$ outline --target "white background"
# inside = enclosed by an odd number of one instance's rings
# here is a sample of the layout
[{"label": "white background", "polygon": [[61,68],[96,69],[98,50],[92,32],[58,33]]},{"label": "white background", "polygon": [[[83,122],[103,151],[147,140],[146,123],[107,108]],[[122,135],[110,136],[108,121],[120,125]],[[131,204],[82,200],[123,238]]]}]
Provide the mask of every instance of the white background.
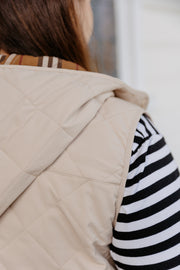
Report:
[{"label": "white background", "polygon": [[178,165],[180,165],[180,0],[114,0],[116,24],[117,48],[117,64],[118,76],[132,86],[148,93],[150,97],[150,103],[148,109],[158,130],[163,134],[169,146]]}]

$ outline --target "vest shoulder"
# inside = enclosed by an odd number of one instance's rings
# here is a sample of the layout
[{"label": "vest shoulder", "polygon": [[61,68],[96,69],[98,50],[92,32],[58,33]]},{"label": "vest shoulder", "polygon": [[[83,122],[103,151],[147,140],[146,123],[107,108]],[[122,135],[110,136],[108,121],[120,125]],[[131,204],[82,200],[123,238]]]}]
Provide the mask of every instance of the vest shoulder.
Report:
[{"label": "vest shoulder", "polygon": [[126,117],[126,121],[127,120],[129,119],[130,121],[138,115],[138,116],[147,111],[138,105],[126,100],[119,98],[115,96],[111,96],[113,97],[108,98],[101,108],[102,109],[98,112],[101,114],[102,114],[105,119],[109,119],[116,116],[118,117],[118,115],[122,117]]},{"label": "vest shoulder", "polygon": [[[61,157],[54,166],[61,167],[63,172],[67,174],[70,169],[72,174],[78,176],[83,176],[88,179],[98,180],[96,182],[120,184],[122,178],[122,174],[127,173],[127,168],[129,161],[131,152],[131,148],[137,124],[142,113],[143,109],[138,106],[115,97],[109,97],[104,103],[96,115],[74,142]],[[68,166],[66,169],[64,160],[69,159],[69,156],[76,163],[76,167],[73,167],[73,164],[69,162],[67,165],[72,164],[71,170]],[[77,172],[76,168],[80,170]],[[69,153],[67,157],[67,152]]]}]

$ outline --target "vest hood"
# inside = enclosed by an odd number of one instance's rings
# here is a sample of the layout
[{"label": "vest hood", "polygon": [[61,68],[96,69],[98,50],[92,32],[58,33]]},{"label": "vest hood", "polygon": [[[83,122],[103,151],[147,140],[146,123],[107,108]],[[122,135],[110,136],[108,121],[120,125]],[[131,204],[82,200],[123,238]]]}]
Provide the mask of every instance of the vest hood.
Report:
[{"label": "vest hood", "polygon": [[106,75],[91,72],[60,69],[52,69],[41,67],[17,66],[12,65],[8,66],[0,66],[0,171],[0,216],[36,178],[54,162],[93,119],[96,115],[105,101],[109,97],[114,96],[132,103],[145,109],[147,108],[149,99],[146,93],[133,89],[120,80]]}]

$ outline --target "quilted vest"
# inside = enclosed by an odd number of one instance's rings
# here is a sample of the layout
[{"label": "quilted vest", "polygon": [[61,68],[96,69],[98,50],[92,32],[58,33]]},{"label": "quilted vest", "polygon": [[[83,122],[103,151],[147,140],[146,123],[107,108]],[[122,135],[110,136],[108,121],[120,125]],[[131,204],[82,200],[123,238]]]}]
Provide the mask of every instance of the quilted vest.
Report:
[{"label": "quilted vest", "polygon": [[120,80],[106,75],[80,70],[71,70],[67,68],[55,68],[12,65],[0,65],[0,270],[107,270],[116,269],[110,256],[109,245],[112,240],[112,234],[122,199],[125,184],[127,177],[134,135],[141,114],[145,112],[148,104],[148,96],[143,92],[133,89]]}]

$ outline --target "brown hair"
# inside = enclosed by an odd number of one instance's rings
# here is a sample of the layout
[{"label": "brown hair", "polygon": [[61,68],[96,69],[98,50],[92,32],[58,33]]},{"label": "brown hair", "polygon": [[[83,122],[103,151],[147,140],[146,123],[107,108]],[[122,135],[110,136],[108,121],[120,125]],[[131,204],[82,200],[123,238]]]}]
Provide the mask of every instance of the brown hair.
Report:
[{"label": "brown hair", "polygon": [[26,55],[39,56],[45,55],[58,57],[65,60],[74,62],[89,70],[91,69],[91,64],[88,46],[85,40],[82,28],[77,17],[77,13],[75,9],[74,1],[83,1],[81,0],[0,0],[0,48],[9,54],[13,53]]}]

